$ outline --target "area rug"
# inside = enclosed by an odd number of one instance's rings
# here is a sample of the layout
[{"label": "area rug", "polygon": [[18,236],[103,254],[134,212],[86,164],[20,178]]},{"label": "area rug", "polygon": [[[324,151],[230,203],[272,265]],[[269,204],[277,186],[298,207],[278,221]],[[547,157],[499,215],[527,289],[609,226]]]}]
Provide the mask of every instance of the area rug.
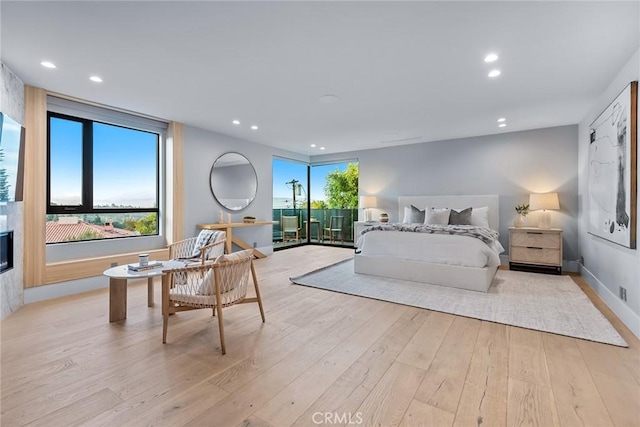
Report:
[{"label": "area rug", "polygon": [[498,271],[488,292],[486,293],[354,273],[353,258],[291,279],[295,284],[381,300],[484,320],[625,347],[629,346],[604,316],[570,277],[503,270]]}]

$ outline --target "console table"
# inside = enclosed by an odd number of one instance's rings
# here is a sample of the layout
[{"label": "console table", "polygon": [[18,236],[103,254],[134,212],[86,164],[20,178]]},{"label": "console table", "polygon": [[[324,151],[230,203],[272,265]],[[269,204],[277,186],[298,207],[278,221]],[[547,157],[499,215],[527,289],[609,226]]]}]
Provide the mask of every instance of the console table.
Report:
[{"label": "console table", "polygon": [[237,223],[222,223],[202,224],[198,224],[197,228],[201,229],[218,230],[224,230],[226,233],[226,253],[233,253],[232,244],[235,244],[243,249],[254,249],[254,255],[258,258],[265,258],[266,255],[254,248],[246,242],[233,235],[233,229],[236,228],[243,227],[260,226],[273,225],[273,221],[258,221],[250,223],[241,222]]}]

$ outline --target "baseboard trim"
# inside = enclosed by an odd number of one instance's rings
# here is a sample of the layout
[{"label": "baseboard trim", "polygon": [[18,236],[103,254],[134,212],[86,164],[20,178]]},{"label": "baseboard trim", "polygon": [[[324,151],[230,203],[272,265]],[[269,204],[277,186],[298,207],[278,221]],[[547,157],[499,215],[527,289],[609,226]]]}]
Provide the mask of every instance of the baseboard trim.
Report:
[{"label": "baseboard trim", "polygon": [[581,275],[587,283],[613,312],[631,331],[634,335],[640,339],[640,317],[635,313],[626,305],[613,293],[594,275],[585,267],[581,266],[579,271]]},{"label": "baseboard trim", "polygon": [[95,277],[85,278],[42,286],[26,288],[24,290],[24,303],[26,304],[75,294],[94,290],[108,287],[109,283],[108,278],[100,275]]}]

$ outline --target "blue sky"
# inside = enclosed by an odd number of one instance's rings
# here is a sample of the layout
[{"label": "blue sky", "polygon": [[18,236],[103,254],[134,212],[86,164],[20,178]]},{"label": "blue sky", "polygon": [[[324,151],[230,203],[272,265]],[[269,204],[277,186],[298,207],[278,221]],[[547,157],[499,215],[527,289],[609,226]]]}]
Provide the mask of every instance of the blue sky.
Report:
[{"label": "blue sky", "polygon": [[[94,204],[101,205],[114,203],[118,205],[131,205],[137,207],[154,207],[156,200],[156,178],[157,134],[150,133],[103,124],[95,123],[93,132],[94,186]],[[62,204],[79,204],[81,191],[82,157],[82,123],[56,118],[51,119],[51,202]]]},{"label": "blue sky", "polygon": [[[285,183],[295,179],[301,182],[306,191],[307,173],[307,165],[305,164],[279,159],[273,159],[273,198],[292,198],[292,191],[291,186],[286,186]],[[325,200],[324,189],[327,174],[337,169],[340,173],[346,169],[348,163],[336,163],[336,164],[313,166],[311,169],[311,200]],[[303,190],[301,198],[305,199],[305,194]]]}]

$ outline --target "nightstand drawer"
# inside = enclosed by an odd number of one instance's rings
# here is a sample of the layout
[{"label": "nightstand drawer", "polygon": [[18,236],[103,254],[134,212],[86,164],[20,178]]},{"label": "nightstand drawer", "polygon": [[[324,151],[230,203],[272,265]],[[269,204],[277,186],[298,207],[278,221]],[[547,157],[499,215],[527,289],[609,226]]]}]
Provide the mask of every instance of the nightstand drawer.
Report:
[{"label": "nightstand drawer", "polygon": [[544,248],[559,249],[561,244],[560,239],[560,235],[556,233],[532,232],[522,231],[512,231],[511,236],[511,245],[515,247],[533,247]]},{"label": "nightstand drawer", "polygon": [[561,253],[559,249],[554,249],[535,247],[531,247],[511,246],[510,262],[521,263],[543,264],[554,265],[561,265]]}]

